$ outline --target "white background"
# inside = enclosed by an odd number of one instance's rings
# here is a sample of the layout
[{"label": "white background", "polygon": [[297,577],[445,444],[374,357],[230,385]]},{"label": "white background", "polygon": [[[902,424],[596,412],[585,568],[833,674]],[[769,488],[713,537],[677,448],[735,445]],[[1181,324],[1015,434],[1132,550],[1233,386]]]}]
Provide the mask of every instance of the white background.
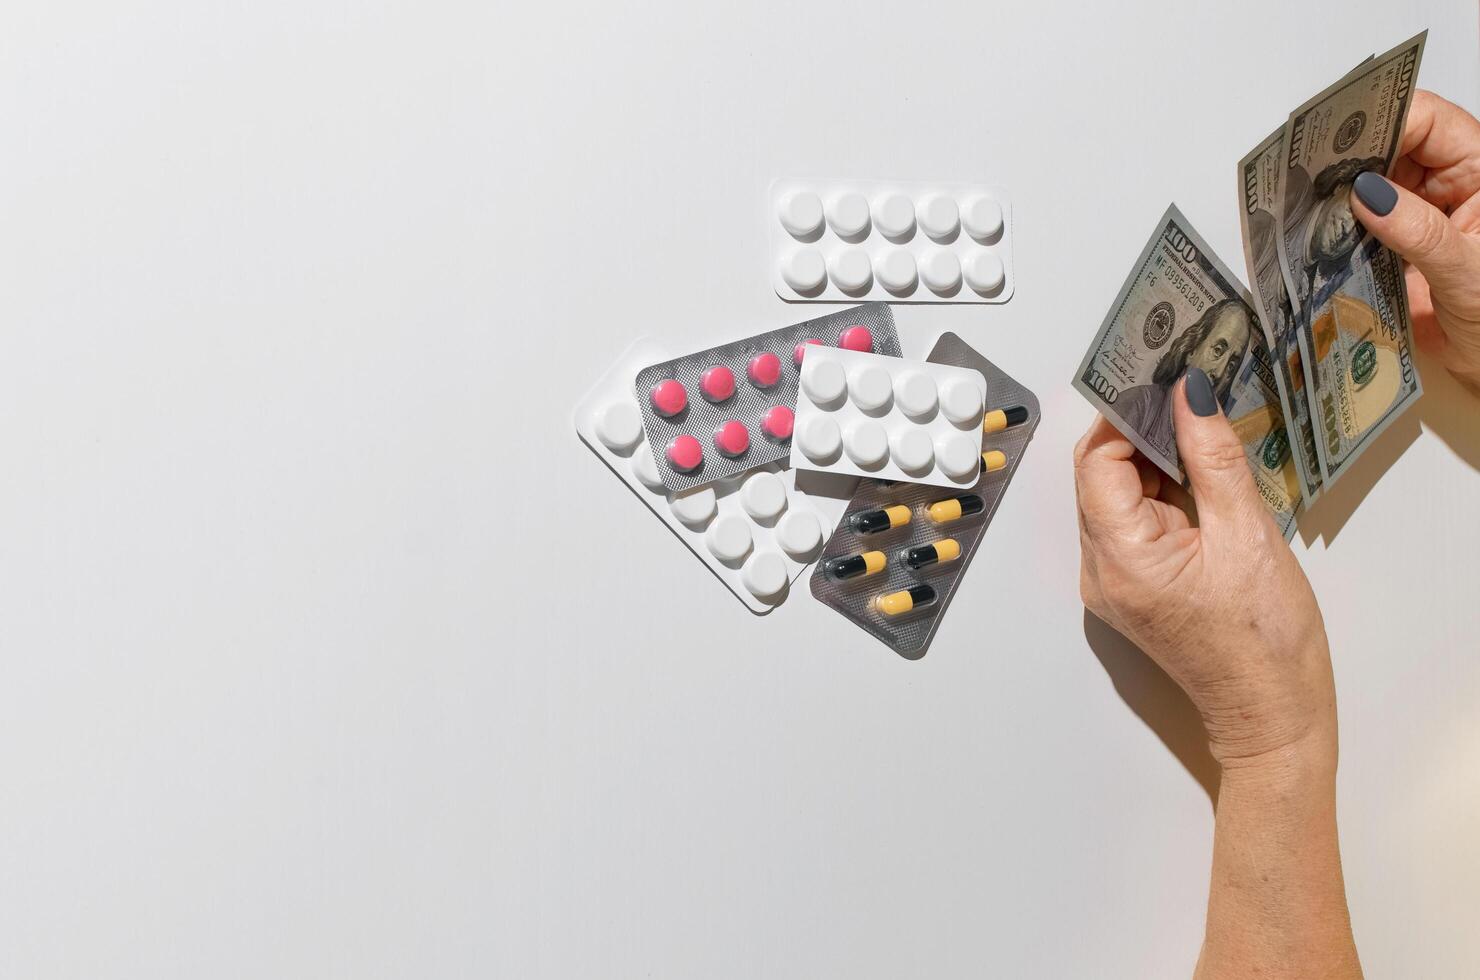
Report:
[{"label": "white background", "polygon": [[[1078,596],[1070,448],[1093,414],[1068,381],[1118,286],[1170,198],[1239,270],[1236,161],[1302,101],[1363,58],[1430,26],[1420,84],[1477,107],[1477,16],[1473,3],[807,4],[513,5],[178,3],[13,5],[0,36],[0,746],[0,974],[9,977],[1150,977],[1188,974],[1200,940],[1211,846],[1210,765],[1188,705],[1141,655],[1086,622]],[[1045,421],[936,641],[923,661],[903,660],[803,593],[766,618],[750,615],[574,436],[568,409],[632,337],[647,333],[680,353],[829,310],[782,304],[768,286],[765,187],[781,175],[993,180],[1013,192],[1018,292],[1005,307],[898,307],[907,355],[951,328],[1039,394]],[[1427,397],[1310,516],[1295,547],[1325,608],[1340,695],[1342,844],[1357,940],[1371,976],[1474,976],[1480,956],[1480,606],[1477,589],[1480,404],[1422,360]]]}]

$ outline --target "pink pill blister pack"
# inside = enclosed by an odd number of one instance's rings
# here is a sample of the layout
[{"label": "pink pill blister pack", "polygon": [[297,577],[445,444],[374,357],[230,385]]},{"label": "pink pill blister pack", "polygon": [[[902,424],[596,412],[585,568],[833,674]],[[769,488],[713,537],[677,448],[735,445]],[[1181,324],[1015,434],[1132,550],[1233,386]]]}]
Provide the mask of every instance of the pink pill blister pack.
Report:
[{"label": "pink pill blister pack", "polygon": [[1011,209],[1002,189],[978,184],[841,179],[807,180],[789,178],[776,180],[770,187],[768,223],[771,245],[771,278],[777,295],[790,302],[846,302],[862,299],[917,303],[1004,303],[1014,292]]},{"label": "pink pill blister pack", "polygon": [[977,481],[982,464],[983,422],[987,384],[980,370],[838,349],[820,349],[808,355],[801,372],[791,459],[793,467],[947,487],[966,487]]},{"label": "pink pill blister pack", "polygon": [[898,357],[900,350],[892,313],[884,303],[860,306],[690,354],[648,364],[636,372],[632,387],[659,479],[667,490],[677,492],[697,488],[766,464],[785,460],[790,456],[800,371],[811,351],[837,347]]},{"label": "pink pill blister pack", "polygon": [[631,381],[641,368],[667,356],[657,343],[645,338],[633,344],[575,407],[572,420],[581,438],[752,612],[764,614],[786,599],[792,584],[822,548],[824,531],[836,523],[846,502],[840,499],[807,496],[796,489],[794,472],[782,461],[772,461],[703,486],[679,492],[668,491],[659,475],[658,464],[649,446]]}]

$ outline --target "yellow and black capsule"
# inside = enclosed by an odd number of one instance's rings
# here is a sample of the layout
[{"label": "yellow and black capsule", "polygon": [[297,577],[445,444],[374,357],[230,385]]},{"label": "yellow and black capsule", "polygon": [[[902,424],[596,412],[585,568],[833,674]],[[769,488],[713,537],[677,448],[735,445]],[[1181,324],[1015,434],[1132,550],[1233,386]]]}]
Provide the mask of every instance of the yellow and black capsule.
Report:
[{"label": "yellow and black capsule", "polygon": [[872,534],[907,525],[911,517],[910,508],[904,505],[892,505],[881,509],[862,512],[854,515],[850,521],[855,531],[862,534]]},{"label": "yellow and black capsule", "polygon": [[983,425],[983,431],[988,434],[994,433],[1024,423],[1028,418],[1028,410],[1023,406],[1013,406],[1008,408],[990,411],[985,414]]},{"label": "yellow and black capsule", "polygon": [[896,616],[931,605],[937,600],[936,591],[929,585],[919,584],[902,591],[879,595],[874,601],[874,608],[886,616]]},{"label": "yellow and black capsule", "polygon": [[961,553],[960,545],[956,540],[948,538],[932,543],[909,548],[905,550],[902,557],[906,565],[912,569],[917,570],[938,563],[949,562],[958,558]]},{"label": "yellow and black capsule", "polygon": [[974,494],[964,494],[930,504],[926,512],[935,523],[946,523],[982,512],[985,506],[982,498]]},{"label": "yellow and black capsule", "polygon": [[888,560],[882,551],[870,551],[859,554],[831,559],[827,565],[827,574],[836,579],[843,580],[873,575],[884,569]]},{"label": "yellow and black capsule", "polygon": [[1001,469],[1007,465],[1007,456],[1003,452],[995,450],[990,450],[982,453],[982,459],[983,467],[985,472],[993,472]]}]

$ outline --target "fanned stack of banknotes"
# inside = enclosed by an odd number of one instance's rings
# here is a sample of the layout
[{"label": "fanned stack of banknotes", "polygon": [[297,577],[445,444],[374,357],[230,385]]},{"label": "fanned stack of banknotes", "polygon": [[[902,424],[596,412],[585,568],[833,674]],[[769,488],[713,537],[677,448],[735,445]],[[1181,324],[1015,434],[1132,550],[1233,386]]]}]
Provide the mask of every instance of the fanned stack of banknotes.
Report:
[{"label": "fanned stack of banknotes", "polygon": [[1187,369],[1200,366],[1209,376],[1226,415],[1243,442],[1258,490],[1287,540],[1295,531],[1297,511],[1315,501],[1423,391],[1411,353],[1411,328],[1402,261],[1363,230],[1348,204],[1353,181],[1364,170],[1392,174],[1426,39],[1426,31],[1382,55],[1370,58],[1296,110],[1237,165],[1240,215],[1252,296],[1173,205],[1168,209],[1116,298],[1076,376],[1074,386],[1151,460],[1175,479],[1182,481],[1172,420],[1172,391]]}]

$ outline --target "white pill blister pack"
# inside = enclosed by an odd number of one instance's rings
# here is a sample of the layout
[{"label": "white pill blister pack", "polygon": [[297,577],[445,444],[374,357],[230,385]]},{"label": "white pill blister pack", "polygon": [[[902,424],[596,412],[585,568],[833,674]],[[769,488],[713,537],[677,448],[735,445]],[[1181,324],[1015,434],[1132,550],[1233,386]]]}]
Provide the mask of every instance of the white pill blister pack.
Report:
[{"label": "white pill blister pack", "polygon": [[824,532],[839,518],[847,501],[806,495],[795,489],[795,473],[782,462],[774,462],[693,490],[674,493],[665,488],[646,440],[642,415],[633,392],[633,379],[642,367],[669,356],[657,343],[644,337],[631,345],[574,409],[573,422],[580,437],[716,575],[752,611],[763,615],[786,599],[792,583],[821,550]]},{"label": "white pill blister pack", "polygon": [[976,184],[862,180],[809,180],[786,178],[774,181],[769,192],[771,275],[776,293],[785,300],[795,302],[845,302],[863,300],[928,303],[1004,303],[1013,294],[1011,211],[1000,188]]},{"label": "white pill blister pack", "polygon": [[967,487],[977,480],[981,466],[986,381],[979,370],[834,348],[809,349],[801,370],[791,457],[792,467],[949,487]]}]

